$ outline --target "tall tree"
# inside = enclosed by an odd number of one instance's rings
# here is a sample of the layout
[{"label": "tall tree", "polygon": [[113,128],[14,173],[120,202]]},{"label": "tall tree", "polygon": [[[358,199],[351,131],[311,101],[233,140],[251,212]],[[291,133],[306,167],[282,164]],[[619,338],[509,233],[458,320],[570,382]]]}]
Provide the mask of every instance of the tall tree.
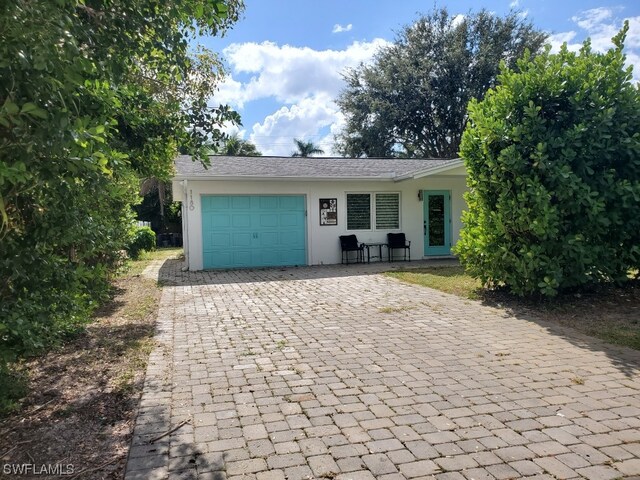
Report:
[{"label": "tall tree", "polygon": [[5,364],[19,354],[44,346],[87,319],[106,289],[107,279],[118,264],[118,255],[128,240],[132,216],[130,205],[136,201],[140,178],[167,179],[178,146],[203,159],[205,141],[223,139],[220,127],[224,121],[239,121],[238,115],[225,106],[210,109],[207,103],[224,71],[213,53],[190,47],[197,33],[217,35],[233,24],[242,8],[242,0],[159,2],[155,0],[59,0],[53,1],[5,0],[0,11],[0,243],[0,377]]},{"label": "tall tree", "polygon": [[346,156],[386,157],[390,156],[452,158],[458,155],[460,139],[467,120],[467,104],[471,98],[481,99],[489,88],[493,86],[502,60],[511,68],[527,49],[535,55],[541,48],[547,36],[513,12],[502,18],[485,10],[467,15],[463,18],[450,16],[446,8],[441,8],[421,17],[412,25],[405,27],[393,44],[382,49],[376,56],[372,64],[360,66],[345,73],[347,86],[336,100],[346,118],[346,128],[336,139],[339,152]]},{"label": "tall tree", "polygon": [[221,155],[236,156],[261,156],[262,154],[257,148],[255,144],[247,140],[241,139],[237,133],[236,133],[224,140],[220,152]]},{"label": "tall tree", "polygon": [[294,139],[294,143],[296,146],[296,150],[290,155],[293,157],[309,157],[318,154],[324,154],[324,151],[311,141],[306,142],[302,140],[298,139]]}]

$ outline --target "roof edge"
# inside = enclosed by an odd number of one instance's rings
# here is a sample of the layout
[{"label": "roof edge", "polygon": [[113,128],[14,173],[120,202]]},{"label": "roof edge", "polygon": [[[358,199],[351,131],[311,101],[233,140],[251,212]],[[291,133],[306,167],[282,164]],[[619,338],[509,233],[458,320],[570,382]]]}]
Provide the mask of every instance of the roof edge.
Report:
[{"label": "roof edge", "polygon": [[330,177],[276,176],[252,175],[237,175],[233,176],[221,175],[174,175],[171,180],[178,181],[186,180],[189,181],[208,181],[212,180],[225,181],[279,181],[288,180],[311,181],[393,181],[398,178],[390,175],[382,176],[334,176]]},{"label": "roof edge", "polygon": [[410,179],[416,179],[424,177],[454,169],[464,165],[464,161],[460,158],[452,159],[451,162],[446,165],[437,166],[424,169],[414,172],[399,176],[394,177],[394,181],[398,182]]}]

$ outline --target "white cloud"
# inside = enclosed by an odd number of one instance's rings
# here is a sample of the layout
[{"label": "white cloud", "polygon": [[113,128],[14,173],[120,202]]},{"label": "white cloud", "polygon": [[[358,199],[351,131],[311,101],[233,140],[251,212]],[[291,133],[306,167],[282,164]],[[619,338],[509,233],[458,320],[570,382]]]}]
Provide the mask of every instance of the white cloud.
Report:
[{"label": "white cloud", "polygon": [[353,26],[354,25],[350,24],[344,26],[339,24],[335,24],[332,30],[332,33],[340,33],[347,32],[352,30]]},{"label": "white cloud", "polygon": [[633,73],[636,81],[640,81],[640,52],[635,51],[627,52],[627,64],[634,65],[634,69]]},{"label": "white cloud", "polygon": [[592,30],[600,28],[603,24],[603,21],[612,17],[613,12],[610,8],[599,7],[584,11],[570,18],[580,27],[586,30]]},{"label": "white cloud", "polygon": [[464,21],[465,17],[466,16],[462,14],[458,14],[452,19],[451,24],[452,27],[455,27]]},{"label": "white cloud", "polygon": [[[625,43],[625,52],[627,56],[627,63],[634,66],[634,76],[636,81],[640,80],[640,36],[640,16],[621,18],[616,17],[616,9],[601,7],[579,12],[570,19],[591,39],[592,48],[596,51],[603,52],[613,47],[611,40],[622,28],[624,20],[629,21],[629,29]],[[557,51],[562,44],[566,42],[569,50],[576,51],[582,47],[582,42],[572,42],[579,33],[573,30],[550,35],[548,41],[551,45],[553,51]]]},{"label": "white cloud", "polygon": [[[631,49],[640,49],[640,16],[628,18],[629,24],[629,29],[625,43],[626,46]],[[638,64],[638,65],[640,69],[640,64]],[[635,53],[640,53],[639,51]]]},{"label": "white cloud", "polygon": [[320,94],[312,97],[306,98],[291,106],[283,106],[278,110],[265,118],[263,122],[254,124],[249,139],[256,144],[265,155],[290,155],[294,149],[293,138],[300,138],[306,140],[311,140],[321,145],[327,155],[333,154],[332,149],[333,138],[320,138],[319,131],[326,127],[332,126],[340,121],[341,115],[337,106],[332,99],[324,94]]},{"label": "white cloud", "polygon": [[224,122],[221,127],[220,130],[224,133],[230,136],[237,134],[240,138],[244,138],[246,131],[240,126],[234,124],[230,122]]},{"label": "white cloud", "polygon": [[212,103],[219,104],[231,104],[236,108],[242,109],[244,105],[243,94],[243,85],[241,82],[234,80],[232,76],[229,74],[219,86],[218,91],[214,94]]},{"label": "white cloud", "polygon": [[380,47],[389,43],[382,39],[376,39],[370,42],[354,42],[343,50],[315,50],[308,47],[281,46],[271,42],[234,44],[226,48],[223,53],[231,67],[233,73],[253,74],[249,81],[242,83],[234,79],[232,74],[221,85],[220,90],[214,98],[217,102],[230,104],[235,107],[242,108],[246,102],[262,98],[272,97],[284,103],[295,103],[317,92],[325,92],[334,98],[343,86],[342,72],[347,68],[355,66],[370,59]]},{"label": "white cloud", "polygon": [[513,0],[509,5],[509,7],[513,9],[518,8],[520,4],[520,0]]},{"label": "white cloud", "polygon": [[[261,99],[272,99],[284,105],[251,128],[249,136],[264,154],[289,155],[293,148],[292,139],[296,137],[309,139],[326,147],[333,145],[333,135],[324,136],[319,133],[329,127],[334,129],[341,124],[341,115],[334,100],[344,86],[343,73],[347,68],[368,62],[381,47],[388,44],[386,40],[376,39],[370,42],[355,42],[341,50],[315,50],[310,48],[276,44],[271,42],[234,44],[226,48],[223,52],[231,71],[212,100],[213,104],[228,104],[241,111],[250,102]],[[238,81],[239,74],[248,76],[247,81]]]},{"label": "white cloud", "polygon": [[547,41],[551,46],[553,51],[559,51],[561,46],[566,42],[571,50],[578,50],[580,45],[578,44],[571,44],[570,42],[576,37],[577,33],[574,31],[568,31],[555,34],[549,35]]}]

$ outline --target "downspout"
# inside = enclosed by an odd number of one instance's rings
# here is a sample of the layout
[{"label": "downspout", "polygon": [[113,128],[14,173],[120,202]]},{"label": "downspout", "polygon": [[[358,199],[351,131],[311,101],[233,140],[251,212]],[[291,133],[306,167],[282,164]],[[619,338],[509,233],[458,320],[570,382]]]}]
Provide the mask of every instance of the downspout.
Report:
[{"label": "downspout", "polygon": [[183,212],[182,218],[183,240],[183,247],[185,258],[185,266],[181,269],[185,271],[189,270],[189,220],[188,197],[188,183],[187,179],[182,181],[183,191],[182,213]]}]

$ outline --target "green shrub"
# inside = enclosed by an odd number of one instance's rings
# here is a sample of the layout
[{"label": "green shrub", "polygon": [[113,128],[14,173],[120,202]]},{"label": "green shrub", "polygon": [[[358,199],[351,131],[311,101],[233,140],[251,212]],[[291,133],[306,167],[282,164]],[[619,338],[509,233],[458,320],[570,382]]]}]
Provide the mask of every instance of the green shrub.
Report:
[{"label": "green shrub", "polygon": [[59,188],[34,190],[31,197],[41,205],[61,204],[63,199],[66,208],[42,208],[32,212],[34,226],[5,236],[0,251],[0,278],[5,279],[0,285],[0,368],[21,356],[34,354],[40,350],[56,343],[88,322],[92,312],[109,293],[109,276],[115,269],[119,261],[118,252],[124,248],[132,215],[128,205],[129,197],[109,201],[99,194],[109,188],[105,181],[96,182],[96,191],[90,194],[71,188],[63,191]]},{"label": "green shrub", "polygon": [[518,295],[541,294],[551,296],[559,291],[602,282],[625,281],[630,268],[637,268],[640,263],[640,93],[632,83],[631,68],[625,67],[623,44],[628,28],[627,24],[613,40],[616,47],[604,54],[592,52],[588,40],[578,53],[569,52],[565,45],[558,54],[545,53],[532,60],[526,56],[518,63],[519,71],[503,69],[498,86],[488,92],[483,101],[471,101],[469,108],[469,122],[462,140],[461,153],[468,170],[468,211],[463,214],[464,227],[455,251],[469,273],[490,285],[504,285]]},{"label": "green shrub", "polygon": [[[216,145],[224,136],[220,128],[225,122],[239,123],[239,115],[223,105],[212,109],[207,102],[220,79],[223,69],[215,54],[205,49],[192,50],[189,40],[197,33],[215,35],[222,32],[236,20],[244,5],[238,0],[159,2],[155,0],[116,0],[92,2],[89,8],[83,0],[42,1],[11,0],[0,7],[0,213],[0,372],[9,370],[13,361],[54,344],[89,321],[92,312],[109,291],[109,279],[121,264],[121,252],[128,243],[132,218],[131,206],[139,201],[140,178],[168,180],[178,148],[203,160],[209,141]],[[7,390],[0,383],[0,406]],[[141,239],[141,248],[150,247],[148,240]],[[46,18],[47,22],[34,22],[33,18]]]},{"label": "green shrub", "polygon": [[0,395],[0,418],[6,416],[19,408],[19,400],[23,398],[27,392],[27,377],[22,373],[18,372],[13,368],[0,364]]},{"label": "green shrub", "polygon": [[127,246],[127,252],[130,257],[131,258],[135,259],[139,257],[141,251],[151,251],[155,249],[156,245],[156,235],[151,228],[145,226],[141,227],[135,227],[131,237],[130,243]]}]

